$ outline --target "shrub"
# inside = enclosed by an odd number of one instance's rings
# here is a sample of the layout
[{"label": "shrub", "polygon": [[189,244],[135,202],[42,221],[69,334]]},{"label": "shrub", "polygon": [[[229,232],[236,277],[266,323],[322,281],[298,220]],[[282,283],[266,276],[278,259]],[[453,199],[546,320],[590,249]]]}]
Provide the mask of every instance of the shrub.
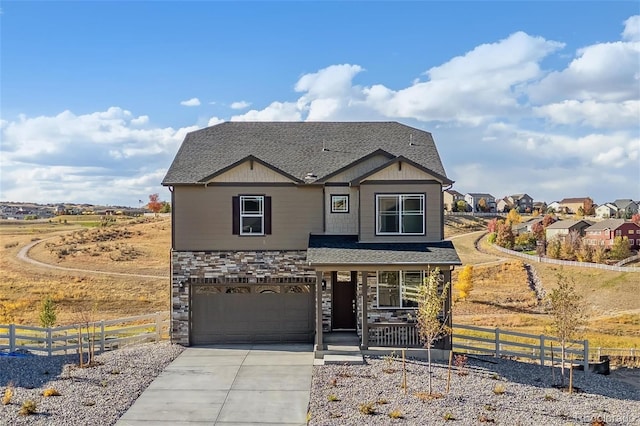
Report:
[{"label": "shrub", "polygon": [[403,419],[404,417],[402,413],[399,409],[395,409],[391,411],[390,411],[388,415],[390,418],[395,419]]},{"label": "shrub", "polygon": [[457,375],[462,376],[469,374],[466,370],[466,366],[468,361],[468,357],[464,354],[457,354],[454,358],[454,364],[457,370]]},{"label": "shrub", "polygon": [[42,394],[44,397],[59,396],[60,396],[60,393],[54,388],[48,388],[44,390]]},{"label": "shrub", "polygon": [[493,393],[497,395],[501,395],[505,393],[506,389],[504,384],[496,384],[493,389]]},{"label": "shrub", "polygon": [[447,412],[443,415],[443,419],[446,421],[451,421],[456,420],[454,416],[451,412]]},{"label": "shrub", "polygon": [[13,243],[8,243],[4,245],[5,249],[7,249],[18,246],[18,242],[11,242]]},{"label": "shrub", "polygon": [[375,409],[375,405],[372,403],[363,403],[359,405],[359,409],[360,413],[367,415],[372,415],[376,413]]},{"label": "shrub", "polygon": [[337,402],[341,400],[334,394],[330,394],[327,396],[327,400],[331,402]]},{"label": "shrub", "polygon": [[479,422],[484,423],[495,423],[495,421],[494,419],[489,417],[485,414],[481,414],[478,418]]},{"label": "shrub", "polygon": [[28,400],[24,401],[19,411],[19,414],[23,416],[34,415],[37,411],[37,407],[36,403],[32,400]]},{"label": "shrub", "polygon": [[13,385],[12,383],[9,383],[6,388],[1,401],[2,405],[6,405],[10,404],[14,394],[14,390]]},{"label": "shrub", "polygon": [[487,240],[489,244],[493,244],[495,243],[497,238],[497,234],[494,232],[493,232],[488,235]]}]

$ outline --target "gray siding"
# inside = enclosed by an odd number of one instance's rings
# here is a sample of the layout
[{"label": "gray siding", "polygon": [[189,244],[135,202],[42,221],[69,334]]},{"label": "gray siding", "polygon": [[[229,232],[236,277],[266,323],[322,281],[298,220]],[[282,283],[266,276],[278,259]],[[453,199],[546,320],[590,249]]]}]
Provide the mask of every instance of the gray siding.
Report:
[{"label": "gray siding", "polygon": [[[323,209],[322,187],[272,186],[245,186],[175,186],[174,191],[174,250],[201,250],[205,251],[218,250],[303,250],[307,248],[309,233],[322,233]],[[244,194],[272,196],[272,234],[263,236],[240,236],[232,234],[232,197]]]},{"label": "gray siding", "polygon": [[[415,242],[442,241],[442,210],[441,183],[425,183],[421,182],[415,183],[406,182],[374,183],[370,184],[365,182],[360,187],[360,241],[365,242]],[[375,236],[376,218],[375,196],[378,193],[391,193],[400,194],[425,193],[425,236]]]}]

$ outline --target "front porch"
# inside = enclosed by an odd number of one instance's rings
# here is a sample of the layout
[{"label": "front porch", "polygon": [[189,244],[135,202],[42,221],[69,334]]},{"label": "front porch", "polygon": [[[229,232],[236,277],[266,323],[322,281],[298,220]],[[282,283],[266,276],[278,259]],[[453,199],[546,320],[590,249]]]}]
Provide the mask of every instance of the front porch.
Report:
[{"label": "front porch", "polygon": [[[421,351],[426,355],[416,327],[416,304],[405,299],[405,294],[400,283],[401,277],[411,277],[413,286],[420,280],[424,272],[439,268],[443,282],[450,282],[453,266],[461,263],[450,241],[434,243],[359,243],[354,236],[315,236],[311,235],[307,256],[308,264],[316,270],[316,324],[315,345],[316,357],[322,357],[326,354],[331,354],[332,339],[337,331],[351,333],[353,347],[357,347],[361,353],[385,354],[402,347],[411,351],[413,356],[420,357]],[[435,349],[446,351],[451,350],[451,339],[448,335],[435,345]],[[391,285],[378,283],[380,273],[396,277],[397,281]],[[450,312],[451,297],[444,306],[444,312]],[[450,315],[445,315],[447,322],[451,323]]]}]

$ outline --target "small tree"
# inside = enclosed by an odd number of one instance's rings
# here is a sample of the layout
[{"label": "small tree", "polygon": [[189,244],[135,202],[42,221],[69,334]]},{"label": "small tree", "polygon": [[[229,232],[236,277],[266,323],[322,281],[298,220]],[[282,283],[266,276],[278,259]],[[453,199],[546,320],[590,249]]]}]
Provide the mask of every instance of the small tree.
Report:
[{"label": "small tree", "polygon": [[561,272],[557,274],[557,287],[549,293],[550,308],[550,312],[552,319],[552,328],[560,342],[561,348],[561,386],[564,386],[565,372],[564,368],[566,359],[566,350],[569,344],[569,341],[576,338],[586,319],[584,311],[583,297],[575,289],[575,283],[573,279],[569,279]]},{"label": "small tree", "polygon": [[488,207],[487,202],[485,198],[480,198],[477,206],[479,211],[480,210],[482,212],[486,212],[488,211]]},{"label": "small tree", "polygon": [[631,220],[632,222],[638,225],[640,225],[640,213],[637,213],[632,215]]},{"label": "small tree", "polygon": [[499,221],[498,218],[492,218],[487,224],[487,228],[490,233],[495,232],[497,231],[497,227],[499,222],[504,222],[501,220]]},{"label": "small tree", "polygon": [[156,214],[159,213],[162,208],[162,204],[159,200],[159,195],[160,194],[156,193],[154,194],[150,194],[149,197],[149,201],[147,205],[147,208]]},{"label": "small tree", "polygon": [[542,221],[543,227],[545,228],[552,224],[556,221],[556,219],[552,214],[548,214],[546,215],[545,215]]},{"label": "small tree", "polygon": [[547,257],[554,259],[559,259],[561,255],[561,242],[557,236],[556,236],[547,242],[546,253]]},{"label": "small tree", "polygon": [[464,200],[459,200],[456,202],[457,210],[457,211],[462,212],[466,212],[467,210],[467,202]]},{"label": "small tree", "polygon": [[630,247],[631,247],[628,237],[618,236],[614,238],[613,244],[610,251],[610,258],[616,260],[622,260],[627,258],[631,256],[631,251]]},{"label": "small tree", "polygon": [[515,237],[512,230],[511,224],[508,220],[507,222],[498,222],[497,231],[496,244],[502,247],[509,249],[513,249],[515,242]]},{"label": "small tree", "polygon": [[516,208],[512,208],[509,212],[507,216],[507,221],[513,223],[511,224],[516,224],[521,223],[522,219],[520,214],[519,213]]},{"label": "small tree", "polygon": [[48,296],[42,301],[40,311],[39,318],[41,326],[45,328],[53,327],[56,322],[56,309],[55,304],[51,297]]},{"label": "small tree", "polygon": [[586,243],[586,240],[583,239],[579,248],[577,252],[576,253],[577,260],[581,262],[592,262],[593,258],[593,250],[592,246]]},{"label": "small tree", "polygon": [[456,282],[455,288],[458,292],[458,298],[465,300],[473,289],[473,265],[466,265],[463,269],[459,274],[457,284]]},{"label": "small tree", "polygon": [[428,353],[428,392],[432,395],[432,375],[431,350],[434,343],[441,338],[451,333],[451,330],[448,324],[449,314],[447,307],[448,293],[450,283],[441,283],[440,276],[440,270],[437,268],[430,272],[418,290],[418,302],[417,325],[420,337],[426,348]]},{"label": "small tree", "polygon": [[607,252],[603,245],[598,245],[594,247],[592,254],[592,261],[595,263],[604,263],[607,259]]},{"label": "small tree", "polygon": [[170,213],[171,211],[171,204],[168,202],[164,201],[160,204],[162,204],[162,206],[160,210],[160,213]]}]

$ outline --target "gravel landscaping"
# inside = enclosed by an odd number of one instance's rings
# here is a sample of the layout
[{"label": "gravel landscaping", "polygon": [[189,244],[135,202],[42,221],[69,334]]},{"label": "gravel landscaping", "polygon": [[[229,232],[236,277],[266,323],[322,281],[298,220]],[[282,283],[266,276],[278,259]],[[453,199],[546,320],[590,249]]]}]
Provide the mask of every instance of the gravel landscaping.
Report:
[{"label": "gravel landscaping", "polygon": [[[402,389],[402,363],[396,359],[367,357],[365,365],[331,365],[314,367],[310,405],[311,425],[383,425],[396,424],[419,425],[477,425],[481,424],[524,425],[591,425],[594,419],[602,418],[606,425],[640,425],[640,392],[638,388],[610,377],[590,373],[586,381],[583,372],[575,371],[574,386],[580,390],[572,395],[555,387],[549,367],[503,359],[469,357],[463,374],[454,366],[451,372],[450,392],[446,393],[447,366],[434,362],[432,379],[433,391],[443,394],[440,398],[428,398],[428,369],[426,361],[406,360],[407,390]],[[368,403],[374,414],[362,414],[359,407]],[[389,414],[394,411],[403,418],[392,419]],[[559,369],[556,369],[556,382],[559,382]]]},{"label": "gravel landscaping", "polygon": [[[98,365],[92,367],[78,368],[78,355],[9,357],[0,355],[0,399],[5,394],[5,390],[10,383],[13,385],[13,397],[8,405],[0,404],[0,425],[113,425],[162,370],[183,351],[183,347],[164,342],[132,346],[104,353],[95,357]],[[35,402],[36,414],[25,416],[19,414],[22,404],[29,400]],[[61,395],[45,397],[42,392],[50,388],[54,389]]]}]

